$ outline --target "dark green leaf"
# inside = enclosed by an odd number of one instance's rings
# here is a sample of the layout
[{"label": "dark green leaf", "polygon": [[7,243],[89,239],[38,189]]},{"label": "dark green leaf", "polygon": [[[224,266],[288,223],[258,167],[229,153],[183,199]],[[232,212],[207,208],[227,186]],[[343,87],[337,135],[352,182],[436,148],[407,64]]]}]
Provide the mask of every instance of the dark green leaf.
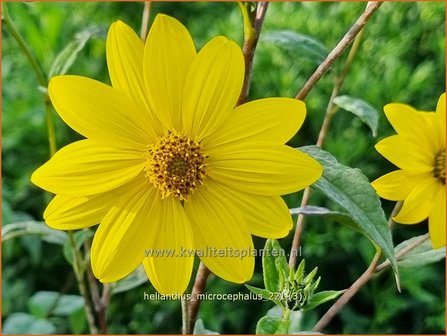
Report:
[{"label": "dark green leaf", "polygon": [[310,298],[304,309],[305,310],[310,310],[328,301],[332,300],[336,298],[344,292],[342,291],[338,291],[330,290],[328,291],[324,291],[316,293]]},{"label": "dark green leaf", "polygon": [[116,282],[111,284],[111,290],[112,294],[114,294],[124,292],[130,290],[139,286],[147,282],[148,278],[144,269],[143,266],[139,266],[136,270],[129,275],[122,279]]},{"label": "dark green leaf", "polygon": [[280,319],[275,317],[268,316],[264,316],[258,321],[256,329],[256,334],[264,335],[273,334],[288,334],[290,324],[290,320],[284,321]]},{"label": "dark green leaf", "polygon": [[345,110],[354,114],[360,118],[365,124],[369,126],[372,132],[375,138],[377,134],[378,123],[379,119],[379,112],[373,107],[362,99],[352,97],[347,95],[343,95],[334,98],[334,103]]},{"label": "dark green leaf", "polygon": [[204,324],[202,319],[199,319],[195,322],[193,334],[199,335],[208,334],[219,334],[219,333],[205,328]]},{"label": "dark green leaf", "polygon": [[37,221],[25,221],[15,223],[7,224],[2,227],[2,240],[5,241],[14,238],[27,235],[38,235],[45,241],[56,244],[62,245],[66,242],[67,238],[67,234],[63,231],[55,230],[47,226],[45,223]]},{"label": "dark green leaf", "polygon": [[310,36],[304,35],[291,30],[277,30],[273,31],[266,31],[261,36],[261,41],[263,41],[275,44],[292,53],[296,58],[305,58],[315,64],[320,64],[327,56],[329,52],[328,50],[321,42]]},{"label": "dark green leaf", "polygon": [[245,284],[246,287],[253,293],[259,296],[260,296],[266,300],[272,300],[273,296],[271,292],[266,289],[263,289],[255,287]]},{"label": "dark green leaf", "polygon": [[[93,237],[94,233],[92,230],[88,229],[84,229],[73,233],[76,247],[78,251],[82,246],[84,242],[92,237]],[[63,253],[67,261],[71,264],[73,264],[73,255],[74,251],[72,250],[72,246],[70,241],[68,238],[63,247]]]},{"label": "dark green leaf", "polygon": [[[446,252],[444,247],[437,249],[433,250],[431,240],[427,239],[416,247],[412,249],[402,257],[398,261],[398,265],[402,267],[413,267],[420,266],[436,262],[445,258]],[[423,236],[418,236],[409,239],[403,242],[396,246],[395,251],[397,253],[405,248]]]},{"label": "dark green leaf", "polygon": [[381,248],[384,254],[390,261],[396,276],[396,280],[399,286],[398,275],[398,269],[392,239],[384,213],[381,207],[380,201],[375,191],[371,186],[369,182],[359,169],[355,169],[339,164],[331,154],[315,146],[306,146],[299,149],[310,155],[322,164],[324,169],[323,175],[317,182],[312,185],[313,188],[322,192],[348,212],[359,227],[364,235]]},{"label": "dark green leaf", "polygon": [[264,280],[264,284],[266,289],[271,292],[277,292],[280,290],[279,285],[280,282],[276,264],[276,259],[279,258],[282,265],[288,267],[287,262],[285,258],[284,251],[281,247],[278,241],[271,239],[267,239],[266,243],[264,248],[262,261]]},{"label": "dark green leaf", "polygon": [[34,316],[24,313],[13,313],[6,319],[3,325],[3,334],[52,334],[56,333],[56,329],[54,325],[49,321],[44,319],[40,319]]},{"label": "dark green leaf", "polygon": [[336,211],[333,211],[323,207],[313,206],[307,206],[305,207],[301,207],[289,209],[290,213],[293,215],[300,214],[320,216],[323,216],[331,220],[335,221],[348,227],[354,230],[361,232],[359,227],[349,214]]},{"label": "dark green leaf", "polygon": [[84,300],[81,296],[73,295],[67,295],[61,294],[57,292],[45,291],[40,291],[36,293],[29,299],[28,304],[31,313],[38,317],[46,317],[50,315],[63,316],[68,316],[77,311],[82,309],[84,305]]},{"label": "dark green leaf", "polygon": [[84,47],[89,39],[95,35],[99,33],[99,28],[95,26],[86,29],[76,34],[74,40],[67,44],[67,45],[56,57],[50,69],[49,74],[49,78],[50,78],[56,75],[62,75],[66,73],[76,60],[78,54]]}]

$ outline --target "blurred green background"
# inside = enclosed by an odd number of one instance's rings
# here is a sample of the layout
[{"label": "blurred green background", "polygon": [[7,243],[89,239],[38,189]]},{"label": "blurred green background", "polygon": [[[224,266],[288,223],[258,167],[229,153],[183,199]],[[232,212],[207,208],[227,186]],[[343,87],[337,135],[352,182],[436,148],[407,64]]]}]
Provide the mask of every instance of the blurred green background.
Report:
[{"label": "blurred green background", "polygon": [[[372,180],[394,168],[372,148],[378,140],[393,133],[382,112],[382,107],[388,102],[404,102],[423,110],[434,110],[438,97],[445,89],[445,2],[422,2],[418,3],[384,3],[366,27],[361,45],[341,93],[364,99],[380,112],[378,138],[373,138],[370,130],[355,116],[341,109],[335,117],[324,147],[342,163],[360,169]],[[41,92],[28,62],[3,24],[2,33],[2,177],[2,225],[26,221],[40,221],[49,196],[29,182],[30,173],[49,158],[45,111]],[[45,240],[45,236],[29,234],[2,243],[2,322],[13,332],[87,333],[87,329],[74,275],[62,252],[62,246]],[[270,3],[255,58],[250,99],[272,96],[294,96],[328,51],[334,46],[364,9],[365,3],[323,3],[313,2]],[[130,2],[46,3],[2,3],[47,75],[57,55],[72,41],[94,34],[80,51],[68,73],[86,76],[109,83],[105,60],[105,39],[108,26],[115,20],[123,20],[139,33],[143,4]],[[332,321],[324,333],[445,333],[445,267],[444,260],[434,264],[401,270],[402,293],[397,293],[392,274],[388,271],[373,278]],[[309,267],[318,266],[322,279],[320,290],[347,288],[366,268],[375,251],[367,240],[339,224],[320,219],[308,218],[302,239],[302,252]],[[148,282],[133,289],[113,294],[107,313],[109,333],[179,333],[181,324],[180,302],[176,301],[144,301],[144,293],[153,293],[154,289]],[[151,23],[157,12],[169,14],[183,22],[190,31],[198,49],[213,36],[224,35],[242,44],[242,18],[237,3],[157,3],[151,5]],[[256,301],[204,301],[199,314],[206,328],[222,333],[254,333],[256,322],[272,307],[272,303]],[[290,144],[298,147],[315,143],[333,85],[333,71],[325,75],[306,99],[308,114],[305,124]],[[248,293],[246,287],[210,277],[207,288],[208,293]],[[394,244],[428,231],[425,223],[417,226],[395,226],[393,230]],[[56,118],[57,143],[59,148],[81,137]],[[328,308],[329,302],[303,315],[301,330],[309,330]],[[335,208],[323,195],[314,192],[310,204]],[[316,47],[307,49],[293,39],[304,35],[313,40]],[[260,260],[256,260],[256,274],[249,284],[262,287]],[[286,196],[290,208],[299,206],[302,193]],[[292,239],[291,234],[280,242],[287,251]],[[393,203],[382,200],[386,214],[390,213]],[[334,71],[340,71],[345,55],[335,64]],[[265,240],[255,238],[256,247],[262,247]],[[53,295],[60,298],[55,304]]]}]

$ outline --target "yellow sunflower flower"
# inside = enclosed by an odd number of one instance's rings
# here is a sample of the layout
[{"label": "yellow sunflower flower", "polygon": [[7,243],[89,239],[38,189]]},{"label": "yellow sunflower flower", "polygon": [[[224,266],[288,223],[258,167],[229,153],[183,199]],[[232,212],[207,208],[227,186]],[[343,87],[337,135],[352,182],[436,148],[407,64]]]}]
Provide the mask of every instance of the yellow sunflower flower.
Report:
[{"label": "yellow sunflower flower", "polygon": [[321,177],[322,168],[315,160],[301,152],[284,145],[296,132],[303,122],[306,110],[303,102],[286,98],[270,98],[253,101],[235,108],[242,85],[244,73],[244,59],[239,45],[221,36],[212,39],[197,53],[190,35],[181,23],[167,15],[157,15],[144,45],[130,27],[120,21],[111,24],[106,43],[107,62],[112,87],[88,78],[76,76],[58,76],[51,79],[48,90],[52,102],[60,117],[73,129],[87,138],[64,147],[32,174],[32,182],[42,188],[56,194],[44,213],[45,221],[50,227],[63,230],[81,229],[100,223],[92,242],[91,261],[94,274],[101,282],[113,282],[125,277],[142,263],[151,282],[158,291],[165,294],[183,293],[189,282],[193,266],[194,251],[212,272],[229,282],[242,283],[251,278],[254,267],[252,235],[269,238],[285,237],[293,225],[287,207],[280,196],[305,188]]},{"label": "yellow sunflower flower", "polygon": [[445,101],[446,97],[444,92],[440,97],[437,105],[436,112],[428,112],[418,111],[410,106],[396,103],[385,105],[384,110],[388,119],[397,133],[377,143],[375,147],[381,154],[400,169],[385,175],[371,183],[381,197],[396,201],[404,201],[401,210],[393,219],[397,222],[403,224],[416,224],[429,217],[429,233],[434,248],[445,246],[446,238],[446,199],[445,176],[446,132],[446,108]]}]

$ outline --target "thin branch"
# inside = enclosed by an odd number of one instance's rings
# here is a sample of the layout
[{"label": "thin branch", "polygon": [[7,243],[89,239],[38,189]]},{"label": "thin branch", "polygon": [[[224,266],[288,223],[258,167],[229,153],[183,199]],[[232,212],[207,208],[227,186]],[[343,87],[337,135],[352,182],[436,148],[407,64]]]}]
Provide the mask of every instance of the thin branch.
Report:
[{"label": "thin branch", "polygon": [[181,299],[182,319],[182,334],[185,335],[193,333],[189,330],[190,323],[189,308],[189,303],[185,295],[182,295]]},{"label": "thin branch", "polygon": [[147,36],[148,30],[148,26],[150,13],[151,1],[145,1],[143,10],[141,26],[140,31],[140,37],[143,42],[145,41]]},{"label": "thin branch", "polygon": [[[404,248],[398,252],[396,254],[396,260],[400,260],[407,254],[415,248],[424,242],[428,239],[429,239],[429,235],[428,233],[424,235],[423,235]],[[378,265],[375,271],[379,272],[385,269],[391,265],[390,261],[388,259],[379,265]]]},{"label": "thin branch", "polygon": [[[356,37],[350,51],[347,59],[339,76],[335,78],[334,85],[326,110],[325,116],[320,130],[316,144],[317,147],[322,147],[330,126],[332,119],[338,108],[334,103],[334,98],[337,97],[340,91],[351,66],[355,55],[359,47],[363,29]],[[305,215],[303,214],[299,214],[297,220],[296,226],[289,259],[289,267],[296,267],[297,254],[296,251],[298,251],[300,246],[300,239],[304,225]],[[307,206],[311,193],[310,187],[307,187],[304,191],[300,207],[304,207]]]},{"label": "thin branch", "polygon": [[211,273],[205,265],[201,262],[200,262],[195,281],[191,294],[191,299],[188,306],[188,311],[189,321],[187,330],[187,334],[192,334],[195,324],[201,302],[198,295],[203,293],[206,286],[206,282],[208,277]]},{"label": "thin branch", "polygon": [[321,332],[322,329],[326,327],[326,326],[340,310],[358,291],[369,279],[374,272],[379,261],[381,256],[381,250],[376,252],[376,253],[371,263],[365,272],[352,284],[350,288],[345,291],[342,295],[331,307],[316,324],[312,331],[317,332]]},{"label": "thin branch", "polygon": [[331,66],[343,53],[346,49],[353,41],[357,35],[362,29],[369,20],[376,10],[381,6],[382,2],[369,1],[367,6],[365,10],[359,18],[339,42],[336,46],[329,54],[326,59],[322,62],[297,94],[295,98],[302,100],[306,97],[312,88]]},{"label": "thin branch", "polygon": [[90,303],[88,292],[84,282],[84,278],[85,270],[83,265],[83,261],[78,249],[76,248],[76,244],[73,231],[68,231],[69,240],[73,255],[73,268],[77,282],[79,291],[84,299],[84,309],[89,328],[90,334],[97,334],[98,330],[96,326],[91,301]]},{"label": "thin branch", "polygon": [[[363,285],[367,283],[373,274],[376,273],[379,267],[382,269],[390,265],[389,261],[387,260],[379,266],[378,264],[381,254],[381,250],[378,250],[368,268],[343,294],[330,308],[317,323],[313,329],[316,332],[320,332],[349,301],[358,291]],[[408,246],[395,256],[397,259],[410,251],[419,245],[428,238],[428,234],[427,234]],[[393,217],[400,211],[403,202],[397,202],[388,220],[388,224],[389,228],[393,221]],[[398,289],[400,293],[400,286],[399,279],[396,278]]]},{"label": "thin branch", "polygon": [[244,21],[244,37],[243,52],[245,63],[245,70],[243,86],[241,92],[237,105],[243,104],[246,100],[249,92],[254,56],[262,26],[269,3],[265,1],[263,2],[254,2],[255,8],[251,13],[247,7],[252,4],[239,2]]}]

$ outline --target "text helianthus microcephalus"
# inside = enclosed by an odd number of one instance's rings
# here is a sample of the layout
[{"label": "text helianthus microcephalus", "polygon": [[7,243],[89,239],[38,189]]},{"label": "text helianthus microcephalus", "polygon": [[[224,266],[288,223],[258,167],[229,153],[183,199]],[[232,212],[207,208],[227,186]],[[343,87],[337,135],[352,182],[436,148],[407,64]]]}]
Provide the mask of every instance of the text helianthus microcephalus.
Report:
[{"label": "text helianthus microcephalus", "polygon": [[397,201],[404,201],[401,210],[393,219],[397,222],[403,224],[415,224],[429,218],[429,233],[434,248],[445,246],[446,232],[446,191],[445,187],[446,119],[445,93],[440,96],[435,112],[418,111],[408,105],[395,103],[386,105],[384,109],[387,117],[397,134],[386,138],[376,145],[376,150],[400,169],[387,174],[371,183],[380,196],[386,199]]},{"label": "text helianthus microcephalus", "polygon": [[[103,282],[117,281],[127,275],[143,262],[147,275],[156,289],[163,294],[183,293],[189,282],[193,265],[193,254],[183,252],[211,248],[225,250],[251,250],[253,246],[251,235],[270,238],[284,237],[292,227],[291,217],[281,195],[303,189],[317,180],[322,175],[322,166],[305,154],[284,145],[300,127],[305,117],[305,105],[301,101],[285,98],[272,98],[257,100],[235,107],[242,85],[244,73],[244,58],[238,45],[222,36],[212,39],[197,54],[191,37],[185,27],[176,20],[165,15],[157,15],[144,45],[129,26],[119,21],[110,26],[106,44],[107,60],[112,86],[79,76],[58,76],[51,79],[48,90],[51,100],[60,117],[75,130],[87,138],[64,147],[32,174],[32,182],[56,195],[44,213],[45,222],[53,228],[66,230],[79,229],[100,223],[93,240],[91,258],[93,273]],[[251,279],[254,267],[254,256],[226,255],[202,255],[201,259],[212,272],[226,280],[241,283]],[[175,252],[156,256],[144,254],[149,249]]]}]

